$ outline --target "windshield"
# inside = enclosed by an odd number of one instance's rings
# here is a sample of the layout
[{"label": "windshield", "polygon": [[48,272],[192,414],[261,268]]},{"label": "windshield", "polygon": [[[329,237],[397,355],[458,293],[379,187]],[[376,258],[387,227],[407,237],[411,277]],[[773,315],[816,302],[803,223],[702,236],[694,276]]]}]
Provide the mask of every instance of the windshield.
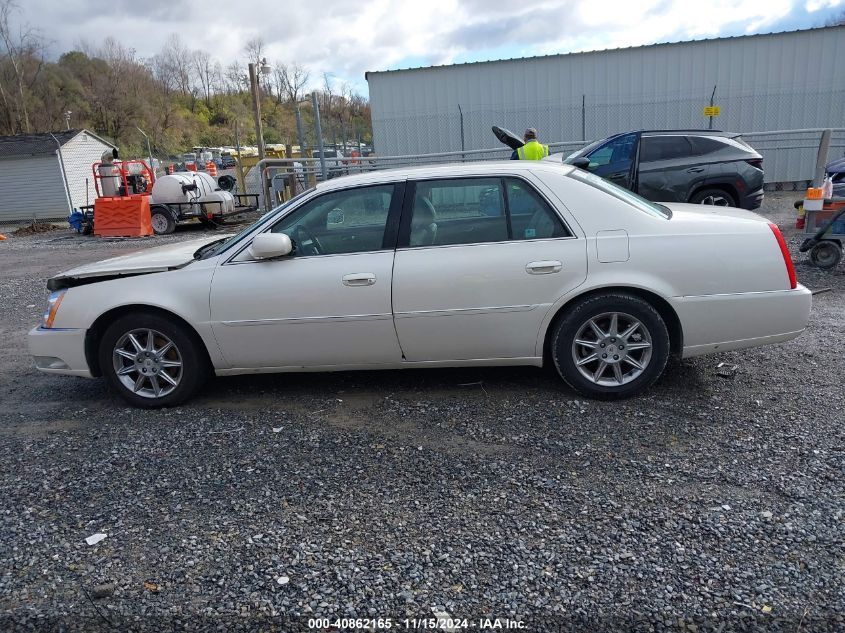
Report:
[{"label": "windshield", "polygon": [[671,217],[671,211],[667,207],[649,201],[643,198],[627,189],[616,185],[592,173],[579,169],[575,169],[570,173],[570,177],[590,185],[623,201],[641,211],[662,219],[667,219]]},{"label": "windshield", "polygon": [[[271,217],[275,217],[277,213],[289,207],[314,190],[313,186],[312,188],[306,190],[284,203],[261,216],[258,220],[246,227],[236,234],[218,243],[214,243],[204,246],[195,253],[195,258],[200,259],[205,259],[216,256],[224,251],[230,245],[235,243],[261,225],[267,222]],[[213,244],[213,248],[207,248]]]}]

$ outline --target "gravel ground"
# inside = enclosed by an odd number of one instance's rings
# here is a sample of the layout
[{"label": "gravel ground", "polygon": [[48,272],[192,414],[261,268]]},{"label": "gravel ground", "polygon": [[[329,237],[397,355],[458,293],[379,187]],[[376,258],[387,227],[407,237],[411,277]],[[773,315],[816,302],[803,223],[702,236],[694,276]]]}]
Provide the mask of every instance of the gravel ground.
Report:
[{"label": "gravel ground", "polygon": [[[546,371],[530,368],[437,370],[239,377],[215,380],[186,407],[152,412],[129,409],[98,381],[42,375],[32,368],[24,337],[42,311],[45,278],[61,269],[135,248],[140,241],[105,241],[58,232],[0,241],[0,601],[0,629],[66,631],[121,630],[308,630],[308,617],[392,618],[393,630],[431,629],[430,623],[409,620],[445,614],[467,620],[467,630],[484,630],[485,618],[511,618],[528,630],[845,631],[845,522],[843,430],[845,363],[838,347],[845,334],[845,263],[829,273],[812,268],[797,250],[801,237],[785,229],[802,284],[832,290],[816,296],[809,330],[788,344],[674,363],[648,395],[619,404],[580,400]],[[788,228],[793,223],[792,194],[768,194],[763,213]],[[718,376],[715,365],[723,361],[739,366],[733,378]],[[198,231],[186,230],[155,242],[193,238]],[[108,536],[93,546],[84,540],[98,532]]]}]

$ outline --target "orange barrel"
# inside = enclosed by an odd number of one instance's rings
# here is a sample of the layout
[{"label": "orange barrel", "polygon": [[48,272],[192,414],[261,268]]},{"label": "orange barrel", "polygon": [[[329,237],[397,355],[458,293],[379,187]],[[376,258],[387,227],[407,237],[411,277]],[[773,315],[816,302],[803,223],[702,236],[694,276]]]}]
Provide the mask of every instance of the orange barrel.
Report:
[{"label": "orange barrel", "polygon": [[192,171],[196,172],[197,171],[197,167],[196,163],[194,163],[188,162],[190,163],[186,163],[186,168],[188,171]]}]

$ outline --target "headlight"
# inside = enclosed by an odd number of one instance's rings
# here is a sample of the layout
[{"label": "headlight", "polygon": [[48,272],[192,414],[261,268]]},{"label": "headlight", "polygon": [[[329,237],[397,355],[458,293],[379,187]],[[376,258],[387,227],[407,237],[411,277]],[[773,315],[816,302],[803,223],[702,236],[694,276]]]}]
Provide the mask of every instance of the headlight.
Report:
[{"label": "headlight", "polygon": [[53,323],[57,313],[58,309],[67,290],[63,289],[51,293],[48,298],[47,305],[42,320],[42,328],[52,328]]}]

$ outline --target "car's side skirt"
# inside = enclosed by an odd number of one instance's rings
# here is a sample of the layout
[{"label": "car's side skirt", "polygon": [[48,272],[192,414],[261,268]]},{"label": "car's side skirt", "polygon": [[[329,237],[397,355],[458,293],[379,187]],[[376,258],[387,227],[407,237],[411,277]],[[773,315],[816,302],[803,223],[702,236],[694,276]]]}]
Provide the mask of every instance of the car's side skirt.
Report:
[{"label": "car's side skirt", "polygon": [[532,366],[541,367],[543,363],[543,357],[521,357],[514,358],[474,359],[442,361],[424,361],[376,364],[334,365],[265,367],[257,368],[237,368],[215,369],[215,374],[219,376],[267,373],[322,372],[370,370],[408,369],[487,366]]}]

